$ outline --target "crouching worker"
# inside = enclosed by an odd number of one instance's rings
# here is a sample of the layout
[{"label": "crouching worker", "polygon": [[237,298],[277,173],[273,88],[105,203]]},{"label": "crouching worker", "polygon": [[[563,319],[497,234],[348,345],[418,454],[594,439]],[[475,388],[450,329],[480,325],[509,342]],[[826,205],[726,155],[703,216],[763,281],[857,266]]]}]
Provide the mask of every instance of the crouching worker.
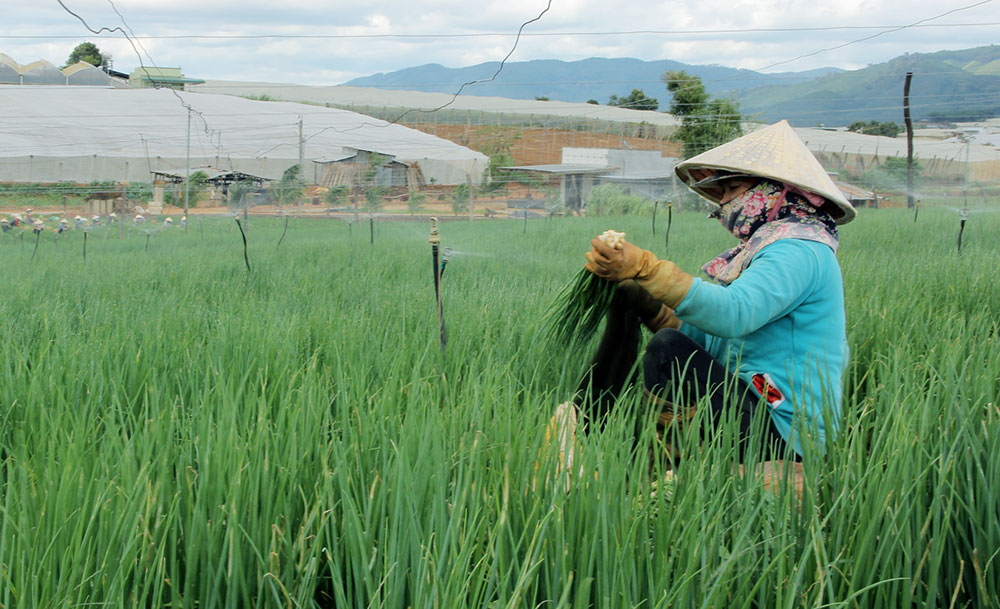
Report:
[{"label": "crouching worker", "polygon": [[641,364],[644,388],[650,403],[661,410],[660,423],[691,416],[695,404],[708,404],[712,422],[736,421],[741,462],[752,445],[765,451],[758,459],[802,458],[805,432],[821,451],[827,435],[835,435],[840,412],[842,374],[848,361],[842,279],[837,257],[838,225],[851,221],[857,213],[787,123],[783,121],[679,163],[675,172],[690,188],[711,202],[713,217],[740,242],[701,267],[712,282],[691,276],[673,263],[627,242],[617,249],[593,239],[586,266],[594,275],[620,282],[603,336],[577,398],[577,404],[589,404],[584,417],[599,422],[626,383],[637,356],[641,323],[655,333],[648,343]]}]

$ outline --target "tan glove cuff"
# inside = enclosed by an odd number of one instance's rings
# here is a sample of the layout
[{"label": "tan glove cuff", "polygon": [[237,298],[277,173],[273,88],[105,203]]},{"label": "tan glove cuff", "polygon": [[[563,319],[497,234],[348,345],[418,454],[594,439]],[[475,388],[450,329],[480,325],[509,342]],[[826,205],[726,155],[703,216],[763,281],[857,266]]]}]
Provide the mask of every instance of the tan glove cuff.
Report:
[{"label": "tan glove cuff", "polygon": [[[657,260],[654,254],[649,253],[636,280],[651,296],[664,303],[671,308],[676,308],[688,293],[693,282],[693,277],[680,269],[672,262],[667,260]],[[652,264],[648,259],[652,258]]]}]

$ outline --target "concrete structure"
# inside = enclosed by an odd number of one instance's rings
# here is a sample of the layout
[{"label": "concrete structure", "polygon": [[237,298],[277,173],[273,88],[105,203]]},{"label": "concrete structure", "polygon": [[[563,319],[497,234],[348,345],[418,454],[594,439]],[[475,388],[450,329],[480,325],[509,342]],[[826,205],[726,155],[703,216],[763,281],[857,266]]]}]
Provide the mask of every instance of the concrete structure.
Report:
[{"label": "concrete structure", "polygon": [[564,147],[560,164],[551,165],[517,166],[500,168],[507,171],[521,171],[558,176],[560,187],[560,200],[565,207],[574,210],[582,209],[593,188],[604,183],[618,184],[628,193],[654,201],[669,199],[673,191],[673,168],[679,159],[664,157],[657,151],[599,148]]}]

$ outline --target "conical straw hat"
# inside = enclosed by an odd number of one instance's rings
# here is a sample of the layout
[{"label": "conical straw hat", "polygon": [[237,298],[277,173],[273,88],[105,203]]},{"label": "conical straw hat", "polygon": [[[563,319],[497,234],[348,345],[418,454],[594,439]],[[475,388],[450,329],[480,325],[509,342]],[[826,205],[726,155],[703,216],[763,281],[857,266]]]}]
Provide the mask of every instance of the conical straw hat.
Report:
[{"label": "conical straw hat", "polygon": [[839,225],[853,220],[857,212],[794,131],[786,120],[774,124],[697,155],[678,164],[675,168],[676,173],[694,192],[718,204],[723,190],[717,185],[696,186],[704,175],[694,176],[691,171],[705,170],[714,171],[723,170],[739,174],[746,174],[772,179],[821,196],[836,207],[823,207]]}]

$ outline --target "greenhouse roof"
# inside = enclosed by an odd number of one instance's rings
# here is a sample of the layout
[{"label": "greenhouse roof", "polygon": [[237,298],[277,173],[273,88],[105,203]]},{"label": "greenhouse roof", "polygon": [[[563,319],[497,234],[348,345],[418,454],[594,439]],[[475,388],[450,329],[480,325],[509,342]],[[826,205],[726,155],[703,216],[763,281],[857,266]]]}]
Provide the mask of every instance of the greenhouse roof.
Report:
[{"label": "greenhouse roof", "polygon": [[353,154],[356,149],[371,150],[419,167],[425,178],[444,184],[464,184],[468,175],[478,184],[488,161],[486,155],[435,136],[349,111],[287,102],[266,102],[227,96],[158,89],[117,89],[93,87],[43,87],[10,85],[0,87],[0,132],[5,133],[4,146],[0,148],[0,180],[47,181],[90,179],[149,180],[151,172],[183,171],[188,143],[186,136],[190,108],[190,150],[192,166],[208,165],[278,180],[287,168],[299,162],[299,120],[302,124],[304,158],[308,161]]}]

